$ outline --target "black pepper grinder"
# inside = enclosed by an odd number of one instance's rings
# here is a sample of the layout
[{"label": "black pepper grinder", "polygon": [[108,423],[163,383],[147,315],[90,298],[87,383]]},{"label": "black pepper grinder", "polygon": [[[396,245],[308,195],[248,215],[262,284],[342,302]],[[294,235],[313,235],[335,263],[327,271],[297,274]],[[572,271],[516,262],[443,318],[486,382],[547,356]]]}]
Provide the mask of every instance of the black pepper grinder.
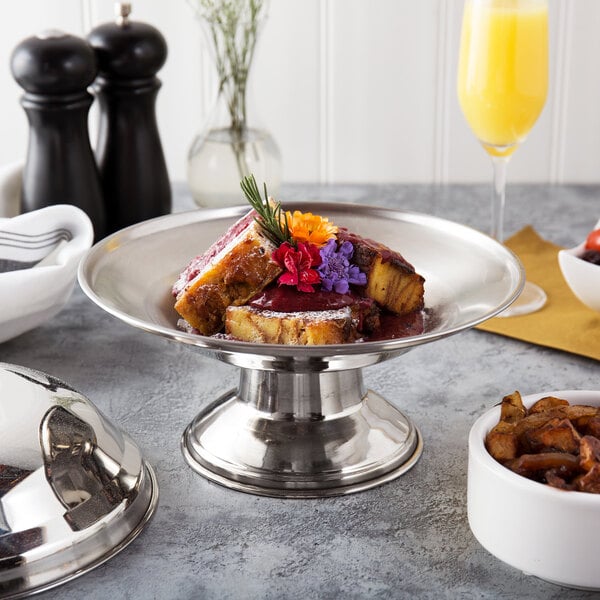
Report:
[{"label": "black pepper grinder", "polygon": [[171,209],[171,188],[155,116],[155,102],[161,83],[156,74],[166,61],[167,49],[165,39],[159,31],[150,25],[128,20],[132,5],[125,3],[116,3],[117,18],[115,23],[105,23],[92,30],[87,38],[97,57],[99,72],[93,87],[100,104],[99,133],[96,152],[108,221],[109,230],[114,231],[144,220],[169,213]]},{"label": "black pepper grinder", "polygon": [[24,170],[21,202],[23,213],[56,204],[72,204],[84,210],[92,221],[96,239],[100,239],[106,233],[106,222],[98,171],[89,138],[87,119],[93,97],[86,91],[98,72],[93,50],[84,39],[53,30],[23,40],[14,50],[11,57],[11,71],[16,81],[26,91],[20,100],[29,121],[29,140]]}]

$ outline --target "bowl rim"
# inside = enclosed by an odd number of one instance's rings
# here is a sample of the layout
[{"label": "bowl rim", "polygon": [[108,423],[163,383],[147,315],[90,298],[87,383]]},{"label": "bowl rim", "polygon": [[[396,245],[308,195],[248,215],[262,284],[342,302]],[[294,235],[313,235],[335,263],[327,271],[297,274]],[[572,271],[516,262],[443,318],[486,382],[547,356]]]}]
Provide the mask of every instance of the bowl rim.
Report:
[{"label": "bowl rim", "polygon": [[561,249],[558,253],[559,257],[563,257],[570,261],[573,259],[577,259],[579,263],[580,262],[590,266],[591,268],[596,267],[599,265],[581,259],[581,255],[585,252],[585,242],[583,242],[577,246],[570,248]]},{"label": "bowl rim", "polygon": [[[580,258],[578,257],[585,251],[585,247],[587,239],[587,235],[586,238],[582,242],[575,246],[567,248],[560,249],[558,253],[560,257],[566,255]],[[589,231],[588,235],[593,231],[600,229],[600,218],[593,227]],[[597,264],[592,266],[598,266]],[[591,262],[587,264],[592,264]]]},{"label": "bowl rim", "polygon": [[[600,494],[595,494],[590,492],[563,490],[524,477],[513,472],[494,459],[485,448],[485,437],[492,427],[498,422],[500,414],[500,405],[499,403],[478,417],[471,428],[468,439],[469,455],[469,463],[475,461],[486,470],[510,486],[518,488],[527,493],[543,497],[547,500],[572,502],[587,506],[596,503],[600,503]],[[522,396],[523,403],[528,407],[541,398],[548,396],[554,396],[582,404],[581,399],[586,398],[588,404],[600,406],[600,390],[571,390],[565,390],[538,392]]]},{"label": "bowl rim", "polygon": [[558,252],[558,265],[564,281],[573,295],[584,305],[588,308],[594,311],[600,310],[600,296],[596,291],[596,287],[595,282],[599,280],[600,272],[599,265],[583,260],[581,257],[585,249],[585,242],[576,247],[568,249],[563,249]]},{"label": "bowl rim", "polygon": [[577,246],[570,248],[566,248],[559,250],[559,255],[564,255],[579,258],[585,249],[585,242],[583,242]]},{"label": "bowl rim", "polygon": [[122,306],[114,306],[97,291],[94,277],[98,265],[113,244],[125,245],[179,227],[222,219],[238,219],[248,212],[248,205],[223,208],[178,212],[145,221],[116,232],[97,243],[86,253],[79,265],[78,278],[80,287],[89,298],[107,312],[128,324],[148,332],[181,342],[202,350],[214,352],[220,359],[240,366],[260,362],[260,368],[273,370],[273,365],[281,365],[275,368],[338,370],[349,366],[348,360],[353,359],[356,366],[367,366],[402,353],[423,343],[435,341],[473,327],[499,314],[517,298],[521,291],[525,280],[524,267],[515,253],[478,230],[438,216],[395,208],[372,205],[314,200],[296,200],[286,202],[286,209],[317,210],[326,213],[338,214],[346,212],[355,217],[367,215],[381,221],[387,219],[397,220],[413,225],[427,225],[431,230],[449,232],[448,236],[459,236],[496,253],[502,257],[513,288],[505,290],[505,296],[501,303],[486,312],[466,317],[460,323],[453,323],[444,328],[409,337],[342,344],[299,346],[280,344],[267,344],[221,339],[188,333],[129,314]]}]

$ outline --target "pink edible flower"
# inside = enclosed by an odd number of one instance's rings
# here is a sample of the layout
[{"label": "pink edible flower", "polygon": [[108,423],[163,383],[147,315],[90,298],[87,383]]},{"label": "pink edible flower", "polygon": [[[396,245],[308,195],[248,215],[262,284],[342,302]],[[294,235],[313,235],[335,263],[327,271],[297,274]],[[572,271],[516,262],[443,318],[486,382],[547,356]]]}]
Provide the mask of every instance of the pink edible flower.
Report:
[{"label": "pink edible flower", "polygon": [[289,242],[284,242],[279,247],[272,255],[272,259],[285,271],[278,279],[279,285],[287,285],[296,286],[299,291],[304,292],[314,292],[313,285],[320,283],[320,274],[312,267],[318,267],[321,263],[321,256],[318,247],[313,244],[298,242],[296,249]]}]

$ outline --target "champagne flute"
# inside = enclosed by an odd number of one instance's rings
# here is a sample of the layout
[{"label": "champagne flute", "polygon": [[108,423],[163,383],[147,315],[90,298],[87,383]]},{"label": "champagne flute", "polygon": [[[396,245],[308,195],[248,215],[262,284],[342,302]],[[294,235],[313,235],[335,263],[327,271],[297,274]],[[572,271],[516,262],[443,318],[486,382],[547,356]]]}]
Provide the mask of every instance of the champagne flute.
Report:
[{"label": "champagne flute", "polygon": [[[503,222],[507,163],[515,149],[523,142],[539,116],[545,103],[548,85],[548,0],[466,0],[464,6],[458,74],[458,96],[461,108],[470,127],[492,160],[494,175],[491,235],[500,242],[503,238]],[[546,303],[546,293],[538,286],[527,281],[522,294],[501,316],[527,314],[540,308]]]}]

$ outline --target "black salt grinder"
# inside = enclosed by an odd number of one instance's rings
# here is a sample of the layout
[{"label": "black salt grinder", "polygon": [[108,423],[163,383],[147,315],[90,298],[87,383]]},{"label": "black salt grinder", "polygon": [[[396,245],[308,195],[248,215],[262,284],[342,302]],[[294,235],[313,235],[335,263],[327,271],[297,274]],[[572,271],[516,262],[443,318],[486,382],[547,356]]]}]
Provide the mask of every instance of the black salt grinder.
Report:
[{"label": "black salt grinder", "polygon": [[84,210],[92,221],[96,239],[100,239],[106,232],[106,221],[98,172],[90,143],[87,120],[93,97],[86,91],[98,72],[93,50],[84,39],[53,30],[26,39],[16,46],[11,57],[11,70],[14,78],[25,92],[20,100],[29,121],[29,141],[24,169],[21,201],[23,213],[56,204],[72,204]]},{"label": "black salt grinder", "polygon": [[155,108],[156,97],[161,84],[156,74],[166,61],[167,49],[165,39],[159,31],[149,24],[129,21],[130,3],[116,3],[117,18],[115,23],[105,23],[92,30],[87,37],[96,54],[99,71],[93,88],[100,105],[99,131],[96,154],[108,220],[108,227],[111,232],[144,220],[169,213],[171,209],[171,188],[156,121]]}]

